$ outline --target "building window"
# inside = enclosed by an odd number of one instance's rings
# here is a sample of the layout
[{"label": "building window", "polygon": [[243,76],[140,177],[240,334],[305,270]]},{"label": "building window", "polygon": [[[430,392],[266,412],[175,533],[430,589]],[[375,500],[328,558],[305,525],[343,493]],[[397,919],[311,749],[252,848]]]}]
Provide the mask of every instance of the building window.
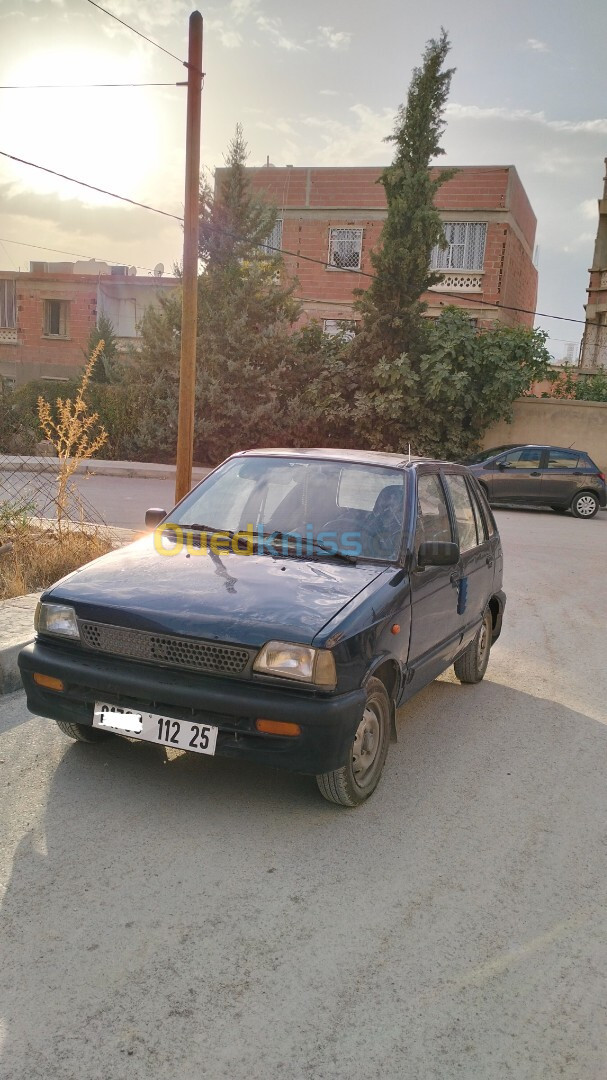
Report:
[{"label": "building window", "polygon": [[363,229],[329,228],[329,254],[328,261],[330,269],[359,270],[361,265],[361,257]]},{"label": "building window", "polygon": [[445,222],[443,225],[447,247],[442,249],[437,246],[431,251],[431,270],[483,270],[487,224],[477,222]]},{"label": "building window", "polygon": [[259,246],[262,252],[272,257],[277,255],[282,247],[283,222],[282,218],[277,218],[272,230],[264,242]]},{"label": "building window", "polygon": [[14,280],[4,279],[0,281],[0,327],[5,328],[16,328],[16,283]]},{"label": "building window", "polygon": [[44,300],[44,333],[46,336],[67,337],[69,301],[53,300]]},{"label": "building window", "polygon": [[330,337],[335,337],[339,336],[346,341],[350,341],[355,335],[356,320],[346,319],[325,319],[323,322],[323,330],[324,334]]}]

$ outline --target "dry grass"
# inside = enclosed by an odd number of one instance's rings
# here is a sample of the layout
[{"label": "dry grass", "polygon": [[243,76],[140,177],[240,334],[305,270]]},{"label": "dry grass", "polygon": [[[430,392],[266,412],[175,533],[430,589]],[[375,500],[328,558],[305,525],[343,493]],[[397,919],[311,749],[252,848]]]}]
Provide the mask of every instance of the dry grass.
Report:
[{"label": "dry grass", "polygon": [[112,543],[93,530],[72,529],[46,530],[22,522],[0,528],[0,548],[5,547],[0,556],[0,599],[7,599],[40,590],[51,585],[66,574],[112,549]]}]

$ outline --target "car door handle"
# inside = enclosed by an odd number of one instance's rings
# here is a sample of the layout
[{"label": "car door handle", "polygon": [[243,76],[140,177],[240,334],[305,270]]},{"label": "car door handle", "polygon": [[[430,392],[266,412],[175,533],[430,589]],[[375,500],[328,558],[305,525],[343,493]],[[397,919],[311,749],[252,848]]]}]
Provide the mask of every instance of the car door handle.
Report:
[{"label": "car door handle", "polygon": [[488,567],[492,566],[494,561],[493,557],[494,556],[488,555],[485,560]]},{"label": "car door handle", "polygon": [[532,470],[529,475],[534,476],[540,476],[541,474],[540,470]]},{"label": "car door handle", "polygon": [[452,573],[450,576],[450,580],[451,584],[454,588],[458,587],[461,580],[461,576],[458,571],[458,573]]}]

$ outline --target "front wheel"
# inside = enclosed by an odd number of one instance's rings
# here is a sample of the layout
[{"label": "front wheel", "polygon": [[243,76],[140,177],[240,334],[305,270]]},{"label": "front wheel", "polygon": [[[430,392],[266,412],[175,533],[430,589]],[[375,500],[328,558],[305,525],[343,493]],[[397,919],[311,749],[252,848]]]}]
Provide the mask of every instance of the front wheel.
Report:
[{"label": "front wheel", "polygon": [[376,678],[370,678],[367,684],[367,697],[362,718],[356,731],[347,763],[339,769],[315,776],[322,796],[329,801],[345,807],[354,807],[365,801],[377,787],[384,765],[389,745],[391,721],[391,710],[390,701],[384,684]]},{"label": "front wheel", "polygon": [[598,499],[592,492],[584,491],[576,494],[573,499],[571,505],[572,512],[576,517],[589,519],[595,516],[599,509],[599,503]]},{"label": "front wheel", "polygon": [[485,614],[480,628],[473,640],[462,654],[454,663],[455,674],[460,682],[471,684],[481,682],[487,670],[493,630],[492,614],[488,610]]}]

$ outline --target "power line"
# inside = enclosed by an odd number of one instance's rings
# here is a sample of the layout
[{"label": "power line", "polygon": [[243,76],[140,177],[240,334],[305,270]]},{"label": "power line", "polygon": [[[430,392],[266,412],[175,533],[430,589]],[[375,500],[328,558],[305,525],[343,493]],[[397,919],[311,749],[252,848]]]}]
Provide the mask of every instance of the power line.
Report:
[{"label": "power line", "polygon": [[[58,249],[16,240],[0,237],[0,243],[7,243],[43,251],[71,255],[78,258],[105,262],[109,264],[115,264],[123,265],[127,263],[127,260],[109,259],[97,259],[92,256],[80,253],[76,253],[62,249]],[[144,267],[138,264],[132,264],[138,269],[142,269],[153,273],[153,268]]]},{"label": "power line", "polygon": [[[98,187],[0,150],[0,155],[12,160],[32,167],[97,192],[183,223],[183,217]],[[440,296],[505,311],[528,314],[533,316],[583,325],[602,326],[601,323],[546,313],[531,309],[527,309],[511,305],[506,305],[460,294],[441,291]],[[266,251],[288,256],[298,260],[307,261],[328,268],[335,269],[335,264],[266,243],[263,246]],[[245,238],[223,227],[210,224],[210,228],[243,243]],[[359,276],[374,280],[378,275],[350,267],[339,267],[341,269]]]},{"label": "power line", "polygon": [[0,90],[27,90],[50,89],[103,88],[130,87],[169,87],[176,86],[178,87],[187,86],[187,82],[144,82],[140,83],[100,83],[78,84],[42,84],[20,85],[0,85]]},{"label": "power line", "polygon": [[[93,0],[87,0],[92,6],[101,11],[138,36],[187,68],[191,67],[187,61],[183,61],[175,54],[144,34],[116,15]],[[197,73],[204,78],[204,73],[195,69]]]},{"label": "power line", "polygon": [[55,170],[36,164],[3,151],[0,151],[0,155],[12,160],[29,166],[95,191],[116,199],[178,221],[182,224],[183,218],[179,216],[123,196],[117,194],[80,180],[70,177]]}]

